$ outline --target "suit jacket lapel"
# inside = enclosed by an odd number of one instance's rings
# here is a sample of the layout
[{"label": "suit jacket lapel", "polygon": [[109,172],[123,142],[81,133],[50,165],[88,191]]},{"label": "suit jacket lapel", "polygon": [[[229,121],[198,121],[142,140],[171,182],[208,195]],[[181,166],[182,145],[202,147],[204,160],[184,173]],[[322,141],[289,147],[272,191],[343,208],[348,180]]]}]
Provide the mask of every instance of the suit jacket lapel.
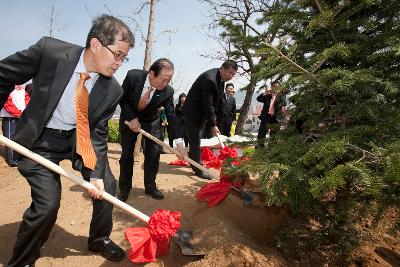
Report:
[{"label": "suit jacket lapel", "polygon": [[49,103],[47,109],[47,115],[50,116],[55,109],[68,83],[79,60],[81,54],[83,50],[83,47],[72,47],[65,52],[65,57],[60,60],[55,71],[53,82],[49,90],[49,95],[52,95],[49,98]]},{"label": "suit jacket lapel", "polygon": [[163,99],[164,98],[165,90],[155,90],[154,94],[153,95],[145,109],[154,105],[158,105]]},{"label": "suit jacket lapel", "polygon": [[90,93],[89,98],[89,109],[88,113],[89,117],[89,121],[91,121],[91,118],[94,113],[99,107],[103,107],[102,103],[106,100],[106,96],[108,95],[108,91],[111,80],[111,78],[107,78],[101,75],[100,75],[93,87]]},{"label": "suit jacket lapel", "polygon": [[221,79],[220,73],[218,68],[217,71],[216,81],[218,89],[217,92],[219,97],[223,99],[224,89],[224,83]]}]

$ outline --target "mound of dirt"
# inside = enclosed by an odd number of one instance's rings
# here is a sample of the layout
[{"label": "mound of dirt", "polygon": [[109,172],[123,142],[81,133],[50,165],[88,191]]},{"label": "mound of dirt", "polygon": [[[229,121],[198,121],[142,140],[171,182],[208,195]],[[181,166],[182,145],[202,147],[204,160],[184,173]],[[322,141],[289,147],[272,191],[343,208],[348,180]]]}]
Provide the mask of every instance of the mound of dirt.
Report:
[{"label": "mound of dirt", "polygon": [[[157,177],[158,188],[165,194],[165,199],[160,201],[155,200],[144,194],[143,181],[142,158],[135,162],[133,188],[127,203],[137,209],[149,215],[158,209],[165,209],[182,212],[182,229],[194,230],[193,244],[196,250],[207,252],[205,257],[193,257],[183,256],[179,247],[175,242],[171,242],[171,247],[167,255],[159,258],[157,263],[146,264],[145,266],[190,266],[280,266],[285,265],[285,261],[277,251],[268,245],[267,241],[271,239],[278,226],[289,219],[289,215],[285,210],[277,208],[268,208],[250,207],[243,205],[241,198],[237,195],[230,193],[225,201],[215,208],[208,208],[206,202],[200,202],[195,198],[195,194],[205,181],[194,176],[190,168],[169,166],[168,163],[176,159],[174,155],[164,153],[161,157],[159,173]],[[108,262],[98,255],[91,252],[87,249],[87,238],[92,208],[91,201],[85,191],[78,186],[66,179],[62,179],[63,192],[58,219],[49,239],[41,250],[41,258],[36,262],[37,266],[130,266],[134,265],[127,259],[118,263]],[[31,199],[29,186],[26,181],[15,168],[8,167],[3,158],[0,158],[0,203],[2,203],[3,211],[0,217],[0,235],[5,242],[0,243],[0,265],[4,267],[11,256],[20,221],[24,210],[29,207]],[[114,226],[111,238],[128,252],[129,244],[124,237],[124,230],[128,227],[144,226],[144,223],[115,207],[114,212]],[[119,159],[121,150],[119,144],[109,144],[109,160],[112,171],[117,179],[119,175]],[[80,175],[71,169],[70,161],[65,161],[60,164],[67,170]],[[5,151],[0,151],[3,156]]]}]

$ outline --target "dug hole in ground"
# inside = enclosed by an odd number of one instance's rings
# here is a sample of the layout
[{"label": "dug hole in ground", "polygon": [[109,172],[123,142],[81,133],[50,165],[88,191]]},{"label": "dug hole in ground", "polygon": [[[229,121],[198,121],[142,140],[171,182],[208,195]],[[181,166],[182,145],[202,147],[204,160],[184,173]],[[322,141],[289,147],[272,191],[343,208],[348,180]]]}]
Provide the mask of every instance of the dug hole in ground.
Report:
[{"label": "dug hole in ground", "polygon": [[[135,164],[134,171],[133,188],[127,203],[146,214],[150,215],[158,209],[165,209],[182,212],[182,229],[194,231],[194,238],[192,242],[196,250],[206,252],[207,256],[201,257],[183,256],[177,244],[173,242],[167,255],[159,258],[157,263],[149,263],[144,266],[285,266],[285,259],[272,247],[268,245],[279,225],[287,221],[289,216],[285,210],[278,208],[265,208],[244,206],[241,199],[238,195],[230,193],[227,198],[219,205],[213,208],[208,208],[206,202],[201,202],[196,199],[195,195],[205,181],[194,176],[190,168],[169,166],[169,162],[176,160],[175,154],[162,154],[157,181],[158,188],[166,195],[164,200],[155,200],[144,194],[142,165],[143,161],[142,155]],[[37,266],[136,266],[127,259],[117,263],[107,261],[100,256],[89,251],[87,247],[87,238],[92,209],[91,201],[84,189],[65,178],[61,178],[63,189],[61,203],[57,221],[48,240],[43,246],[40,259],[36,262]],[[24,177],[20,175],[17,169],[8,167],[3,157],[0,157],[0,201],[2,208],[0,219],[0,266],[5,266],[10,258],[22,215],[31,202],[30,188]],[[136,227],[145,226],[143,222],[120,210],[115,207],[113,216],[114,226],[111,239],[128,252],[130,246],[124,235],[124,230],[129,227]],[[117,180],[119,176],[119,161],[121,149],[118,144],[109,144],[108,156],[111,169]],[[72,170],[70,161],[62,161],[61,166],[67,170],[79,175],[79,173]],[[4,146],[0,145],[0,153],[4,156]]]}]

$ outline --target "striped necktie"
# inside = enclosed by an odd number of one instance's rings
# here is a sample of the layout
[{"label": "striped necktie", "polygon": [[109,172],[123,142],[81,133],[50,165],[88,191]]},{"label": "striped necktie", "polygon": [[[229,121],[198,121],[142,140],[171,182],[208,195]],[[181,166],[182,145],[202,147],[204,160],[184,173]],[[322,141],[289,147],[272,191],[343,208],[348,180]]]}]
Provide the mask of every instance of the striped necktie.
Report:
[{"label": "striped necktie", "polygon": [[92,170],[95,168],[97,160],[92,143],[91,143],[89,126],[88,115],[88,110],[89,96],[87,88],[84,84],[86,80],[90,79],[89,74],[85,73],[80,73],[80,78],[77,85],[76,90],[76,152],[81,155],[83,160],[84,166]]},{"label": "striped necktie", "polygon": [[149,86],[147,91],[145,93],[140,99],[137,107],[139,111],[141,111],[146,107],[149,102],[150,98],[150,95],[153,90],[154,89],[150,86]]}]

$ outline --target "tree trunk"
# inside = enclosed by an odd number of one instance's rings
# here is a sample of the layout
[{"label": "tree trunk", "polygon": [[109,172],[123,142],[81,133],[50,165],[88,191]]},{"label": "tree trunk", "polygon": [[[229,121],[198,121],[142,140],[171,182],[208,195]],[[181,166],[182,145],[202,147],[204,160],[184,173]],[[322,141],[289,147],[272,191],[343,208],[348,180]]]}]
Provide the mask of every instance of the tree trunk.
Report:
[{"label": "tree trunk", "polygon": [[151,65],[152,55],[153,34],[154,30],[155,10],[156,6],[156,1],[158,0],[150,0],[150,14],[149,18],[148,31],[146,41],[146,45],[144,63],[143,69],[148,71]]},{"label": "tree trunk", "polygon": [[55,11],[55,1],[54,1],[51,7],[49,22],[49,37],[53,37],[53,30]]},{"label": "tree trunk", "polygon": [[[155,15],[156,1],[158,0],[150,0],[150,13],[149,18],[148,31],[146,41],[146,45],[144,61],[143,69],[147,71],[148,71],[151,65],[152,57],[152,49],[153,39],[154,25]],[[134,152],[135,158],[139,158],[138,157],[140,153],[142,140],[142,136],[140,133],[137,138],[137,143],[136,141]]]},{"label": "tree trunk", "polygon": [[250,83],[245,87],[246,93],[246,95],[242,106],[240,109],[240,111],[236,126],[235,133],[236,134],[243,134],[243,127],[245,122],[247,118],[248,112],[251,105],[252,95],[253,97],[254,90],[256,83],[255,79],[250,79]]}]

